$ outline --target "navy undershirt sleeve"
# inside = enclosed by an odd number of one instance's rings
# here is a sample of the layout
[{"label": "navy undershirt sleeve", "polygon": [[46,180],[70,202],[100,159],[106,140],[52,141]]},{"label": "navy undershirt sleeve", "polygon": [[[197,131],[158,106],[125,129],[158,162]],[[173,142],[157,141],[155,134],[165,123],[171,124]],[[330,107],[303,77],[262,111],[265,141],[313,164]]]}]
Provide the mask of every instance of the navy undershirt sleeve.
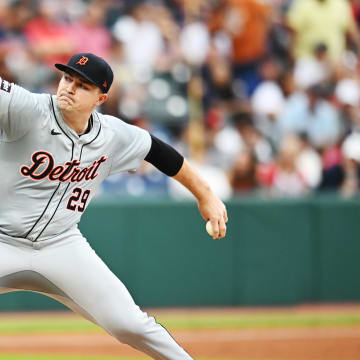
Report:
[{"label": "navy undershirt sleeve", "polygon": [[171,177],[176,175],[179,171],[183,165],[184,157],[171,146],[167,144],[150,133],[152,141],[151,147],[149,152],[145,158],[145,160],[153,165],[162,172]]}]

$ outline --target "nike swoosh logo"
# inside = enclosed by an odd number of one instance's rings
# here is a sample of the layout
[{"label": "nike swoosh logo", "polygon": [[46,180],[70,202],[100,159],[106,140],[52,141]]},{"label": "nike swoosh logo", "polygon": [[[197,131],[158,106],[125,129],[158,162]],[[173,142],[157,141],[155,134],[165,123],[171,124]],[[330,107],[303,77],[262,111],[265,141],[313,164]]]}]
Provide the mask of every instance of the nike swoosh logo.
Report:
[{"label": "nike swoosh logo", "polygon": [[60,132],[56,132],[53,128],[51,131],[51,135],[61,135],[61,133]]}]

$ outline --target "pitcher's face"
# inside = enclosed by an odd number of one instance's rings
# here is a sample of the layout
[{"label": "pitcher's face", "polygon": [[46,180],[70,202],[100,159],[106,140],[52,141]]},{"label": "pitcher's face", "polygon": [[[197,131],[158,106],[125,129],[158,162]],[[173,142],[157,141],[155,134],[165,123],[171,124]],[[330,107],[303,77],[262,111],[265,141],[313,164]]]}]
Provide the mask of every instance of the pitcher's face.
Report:
[{"label": "pitcher's face", "polygon": [[107,95],[103,94],[99,88],[74,72],[64,72],[57,89],[57,100],[59,108],[66,111],[87,112],[92,112],[94,108],[95,108],[106,100]]}]

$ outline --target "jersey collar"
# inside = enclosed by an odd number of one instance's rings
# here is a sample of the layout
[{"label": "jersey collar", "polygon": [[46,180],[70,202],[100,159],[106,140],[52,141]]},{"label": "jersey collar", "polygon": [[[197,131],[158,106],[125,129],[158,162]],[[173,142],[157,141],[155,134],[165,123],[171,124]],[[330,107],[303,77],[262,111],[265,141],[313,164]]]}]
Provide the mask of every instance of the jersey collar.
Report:
[{"label": "jersey collar", "polygon": [[56,95],[52,95],[52,103],[56,122],[59,128],[59,130],[68,136],[76,142],[83,143],[89,143],[93,141],[98,135],[101,128],[100,120],[98,115],[95,110],[91,115],[92,121],[92,125],[89,131],[85,133],[80,136],[71,127],[67,125],[63,118],[60,110],[58,107]]}]

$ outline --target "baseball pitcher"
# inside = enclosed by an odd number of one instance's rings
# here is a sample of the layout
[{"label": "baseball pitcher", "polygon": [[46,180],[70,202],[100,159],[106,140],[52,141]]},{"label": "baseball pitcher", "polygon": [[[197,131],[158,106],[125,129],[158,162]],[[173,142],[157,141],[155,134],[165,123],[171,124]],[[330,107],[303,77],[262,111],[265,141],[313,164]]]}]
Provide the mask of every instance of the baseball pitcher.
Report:
[{"label": "baseball pitcher", "polygon": [[22,290],[39,292],[57,300],[87,319],[100,326],[117,339],[159,360],[183,360],[192,358],[175,341],[166,330],[137,306],[122,282],[114,275],[92,249],[79,230],[77,224],[101,182],[108,176],[120,172],[135,171],[145,159],[161,171],[177,180],[190,190],[198,200],[199,211],[205,220],[211,220],[214,238],[225,237],[227,217],[226,208],[205,182],[176,150],[142,129],[128,124],[115,117],[100,114],[95,109],[107,100],[108,92],[113,80],[113,73],[109,65],[102,59],[91,53],[75,54],[67,64],[54,64],[62,73],[56,95],[34,94],[0,77],[0,293]]}]

